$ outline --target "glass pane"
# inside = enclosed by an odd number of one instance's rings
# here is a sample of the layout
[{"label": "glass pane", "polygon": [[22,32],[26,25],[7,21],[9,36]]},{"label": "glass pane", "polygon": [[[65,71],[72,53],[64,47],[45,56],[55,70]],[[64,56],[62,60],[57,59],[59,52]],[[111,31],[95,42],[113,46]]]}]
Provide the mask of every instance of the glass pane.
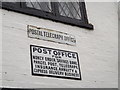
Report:
[{"label": "glass pane", "polygon": [[51,5],[50,1],[46,2],[39,2],[39,0],[34,0],[34,2],[31,0],[26,0],[26,6],[32,8],[33,8],[44,11],[51,12],[52,11],[51,6]]},{"label": "glass pane", "polygon": [[77,19],[81,19],[81,14],[80,9],[79,2],[60,2],[58,3],[59,9],[59,11],[60,15],[68,17]]}]

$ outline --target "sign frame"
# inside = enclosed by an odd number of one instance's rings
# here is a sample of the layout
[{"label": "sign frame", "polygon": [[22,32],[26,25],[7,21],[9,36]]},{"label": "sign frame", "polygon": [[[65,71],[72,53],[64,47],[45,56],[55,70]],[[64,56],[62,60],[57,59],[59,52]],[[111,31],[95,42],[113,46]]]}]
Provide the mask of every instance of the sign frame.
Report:
[{"label": "sign frame", "polygon": [[[53,77],[58,78],[67,79],[78,80],[82,80],[81,74],[80,65],[78,54],[77,52],[69,51],[65,50],[57,49],[46,47],[34,45],[30,45],[30,52],[31,66],[31,74],[35,76],[40,76]],[[54,50],[65,51],[69,52],[76,53],[77,57],[78,66],[79,72],[80,77],[78,78],[71,77],[57,76],[52,75],[38,74],[34,73],[33,69],[32,56],[32,47],[35,47],[33,46],[38,47],[45,48]]]}]

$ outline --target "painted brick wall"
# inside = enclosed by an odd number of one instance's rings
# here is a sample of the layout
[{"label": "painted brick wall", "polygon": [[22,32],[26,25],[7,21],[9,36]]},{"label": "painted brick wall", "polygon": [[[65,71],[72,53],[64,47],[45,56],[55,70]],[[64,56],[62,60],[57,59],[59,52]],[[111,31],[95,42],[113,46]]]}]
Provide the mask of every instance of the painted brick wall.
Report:
[{"label": "painted brick wall", "polygon": [[[118,22],[117,3],[99,2],[87,2],[86,5],[90,24],[91,22],[94,26],[96,28],[92,31],[74,26],[66,25],[61,23],[55,22],[48,20],[18,13],[10,11],[0,9],[1,12],[2,10],[2,79],[2,83],[3,87],[11,87],[30,88],[51,87],[63,88],[66,87],[73,88],[71,87],[80,88],[103,88],[107,87],[112,88],[118,87]],[[56,78],[48,77],[36,76],[32,76],[31,73],[30,49],[30,44],[41,46],[43,46],[53,48],[73,51],[78,52],[80,61],[81,72],[82,76],[82,81]],[[59,44],[57,43],[40,40],[32,39],[27,37],[27,25],[32,25],[45,28],[52,29],[58,31],[65,32],[71,34],[75,36],[77,41],[77,45],[75,46],[71,46],[63,44]]]}]

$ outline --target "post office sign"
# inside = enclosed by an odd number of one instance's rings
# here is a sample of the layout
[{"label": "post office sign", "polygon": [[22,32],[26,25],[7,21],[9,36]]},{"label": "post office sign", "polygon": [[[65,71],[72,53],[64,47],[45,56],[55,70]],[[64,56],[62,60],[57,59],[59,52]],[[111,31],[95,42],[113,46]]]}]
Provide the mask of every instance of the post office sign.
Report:
[{"label": "post office sign", "polygon": [[75,36],[65,33],[57,31],[44,28],[34,26],[30,25],[27,26],[27,31],[28,37],[38,39],[45,40],[53,42],[65,44],[72,45],[76,45],[76,41]]},{"label": "post office sign", "polygon": [[30,45],[30,49],[31,63],[32,75],[43,76],[47,76],[54,77],[63,78],[72,79],[81,80],[80,68],[78,54],[75,52],[68,51],[64,50],[56,49],[45,47],[40,46]]}]

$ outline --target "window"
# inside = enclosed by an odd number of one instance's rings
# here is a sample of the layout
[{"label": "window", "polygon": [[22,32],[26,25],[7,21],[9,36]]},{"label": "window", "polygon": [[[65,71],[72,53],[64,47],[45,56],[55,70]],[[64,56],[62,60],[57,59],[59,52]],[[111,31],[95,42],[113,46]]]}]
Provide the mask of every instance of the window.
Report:
[{"label": "window", "polygon": [[[60,2],[59,0],[56,2],[50,2],[50,0],[49,0],[46,2],[41,2],[38,0],[34,0],[34,2],[31,1],[33,0],[25,0],[25,2],[2,2],[2,8],[5,9],[11,10],[22,13],[31,15],[36,16],[42,18],[49,19],[55,21],[61,22],[66,24],[73,25],[85,28],[92,30],[93,29],[93,25],[91,24],[89,24],[87,17],[86,11],[85,4],[84,2],[79,2],[79,0],[76,2]],[[13,0],[15,1],[17,0]]]}]

